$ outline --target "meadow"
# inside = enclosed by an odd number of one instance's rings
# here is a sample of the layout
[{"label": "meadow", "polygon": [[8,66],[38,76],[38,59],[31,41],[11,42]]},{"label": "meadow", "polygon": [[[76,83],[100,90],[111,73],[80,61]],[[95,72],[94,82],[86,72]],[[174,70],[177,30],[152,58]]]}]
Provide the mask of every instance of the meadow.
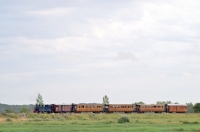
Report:
[{"label": "meadow", "polygon": [[[4,114],[0,114],[0,132],[126,132],[141,131],[156,132],[165,131],[169,132],[182,131],[191,131],[200,132],[200,114],[169,114],[165,113],[159,114],[150,113],[144,114],[135,114],[137,113],[129,114],[118,113],[110,114],[94,114],[90,113],[74,114],[28,114],[2,113]],[[129,122],[124,123],[118,123],[118,119],[124,116],[128,117]]]}]

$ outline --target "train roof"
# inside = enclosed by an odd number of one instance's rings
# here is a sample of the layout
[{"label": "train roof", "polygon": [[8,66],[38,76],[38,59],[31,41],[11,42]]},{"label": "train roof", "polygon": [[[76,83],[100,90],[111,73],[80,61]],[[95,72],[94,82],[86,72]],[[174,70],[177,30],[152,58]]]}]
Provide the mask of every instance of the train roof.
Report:
[{"label": "train roof", "polygon": [[130,105],[128,106],[132,105],[131,106],[134,104],[104,104],[107,105],[113,105],[111,106],[116,105],[121,106],[125,106]]},{"label": "train roof", "polygon": [[185,104],[166,104],[169,106],[188,106]]},{"label": "train roof", "polygon": [[76,105],[83,105],[94,106],[98,105],[98,106],[103,104],[97,104],[93,103],[95,104],[90,103],[90,104],[85,103],[81,103],[79,104],[73,104]]},{"label": "train roof", "polygon": [[54,105],[72,105],[70,104],[51,104]]},{"label": "train roof", "polygon": [[166,104],[137,104],[135,105],[146,106],[164,106]]}]

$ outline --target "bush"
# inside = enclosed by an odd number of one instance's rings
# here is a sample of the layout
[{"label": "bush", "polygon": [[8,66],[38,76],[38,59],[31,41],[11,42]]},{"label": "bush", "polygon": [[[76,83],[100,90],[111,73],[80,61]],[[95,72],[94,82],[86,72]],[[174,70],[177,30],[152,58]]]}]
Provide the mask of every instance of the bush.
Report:
[{"label": "bush", "polygon": [[199,124],[199,122],[197,121],[193,122],[183,121],[183,124]]},{"label": "bush", "polygon": [[122,116],[124,117],[121,117],[118,119],[118,123],[123,123],[130,122],[129,118],[126,116]]},{"label": "bush", "polygon": [[6,120],[7,122],[11,122],[13,120],[11,118],[7,118]]},{"label": "bush", "polygon": [[17,113],[15,111],[10,109],[6,109],[5,112],[8,113]]},{"label": "bush", "polygon": [[26,107],[23,107],[20,111],[20,113],[30,113],[30,109]]}]

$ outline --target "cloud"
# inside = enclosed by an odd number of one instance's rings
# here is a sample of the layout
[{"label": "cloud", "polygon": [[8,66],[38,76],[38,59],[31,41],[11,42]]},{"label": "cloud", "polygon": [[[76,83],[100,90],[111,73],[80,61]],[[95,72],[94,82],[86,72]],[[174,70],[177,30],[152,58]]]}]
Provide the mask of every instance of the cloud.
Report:
[{"label": "cloud", "polygon": [[[199,85],[200,49],[199,45],[200,7],[199,2],[194,0],[188,1],[158,1],[154,0],[150,1],[121,1],[117,2],[113,1],[97,1],[91,2],[85,1],[49,2],[33,2],[20,1],[22,3],[9,3],[0,5],[1,21],[0,27],[4,32],[0,33],[0,61],[1,65],[0,78],[0,85],[5,92],[9,93],[15,87],[13,94],[23,91],[23,95],[28,95],[27,93],[43,92],[49,102],[53,101],[51,97],[52,92],[57,96],[63,95],[62,100],[59,97],[55,102],[60,102],[66,98],[65,93],[71,93],[69,100],[77,102],[82,101],[81,94],[84,93],[84,101],[89,101],[93,98],[85,95],[98,95],[98,98],[103,95],[109,93],[114,103],[122,101],[117,98],[122,94],[127,97],[122,103],[131,100],[135,100],[141,98],[152,103],[157,99],[152,97],[160,90],[168,94],[164,95],[160,94],[159,99],[165,98],[176,99],[176,93],[180,95],[180,100],[185,101],[185,97],[193,95],[192,91],[199,93],[198,89]],[[4,101],[8,100],[13,101],[11,97],[4,94]],[[135,95],[133,99],[132,93],[137,90],[139,94]],[[199,99],[194,96],[192,96],[194,101]],[[175,91],[182,91],[182,96],[178,93]],[[77,90],[82,91],[77,96]],[[24,99],[17,102],[25,101]],[[32,97],[30,94],[30,102]]]},{"label": "cloud", "polygon": [[22,80],[22,82],[26,80],[27,80],[27,78],[33,77],[37,75],[35,72],[22,72],[18,73],[8,73],[0,74],[0,81],[1,83],[10,82],[14,82],[12,83],[17,82],[21,82]]},{"label": "cloud", "polygon": [[66,8],[55,8],[43,10],[29,11],[25,13],[31,15],[44,16],[57,16],[57,17],[65,15],[72,13],[75,9],[74,7],[70,7]]},{"label": "cloud", "polygon": [[130,60],[134,62],[138,60],[137,59],[133,53],[129,52],[119,52],[119,58],[125,60]]}]

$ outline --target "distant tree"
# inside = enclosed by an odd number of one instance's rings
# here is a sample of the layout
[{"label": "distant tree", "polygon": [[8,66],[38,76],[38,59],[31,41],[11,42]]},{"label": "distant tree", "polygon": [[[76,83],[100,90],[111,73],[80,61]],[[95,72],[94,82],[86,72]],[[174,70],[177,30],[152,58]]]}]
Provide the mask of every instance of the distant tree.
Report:
[{"label": "distant tree", "polygon": [[144,102],[140,101],[139,102],[135,102],[135,106],[137,104],[146,104]]},{"label": "distant tree", "polygon": [[36,99],[36,105],[40,106],[44,105],[43,101],[42,96],[41,94],[38,94],[38,97]]},{"label": "distant tree", "polygon": [[15,113],[15,111],[10,109],[6,109],[5,112],[8,113]]},{"label": "distant tree", "polygon": [[196,103],[193,108],[195,113],[200,113],[200,103]]},{"label": "distant tree", "polygon": [[188,108],[188,111],[186,112],[190,113],[194,113],[194,109],[193,108],[194,106],[192,102],[188,103],[186,103]]},{"label": "distant tree", "polygon": [[177,102],[173,103],[176,104],[180,104]]},{"label": "distant tree", "polygon": [[173,104],[172,101],[166,101],[165,104]]},{"label": "distant tree", "polygon": [[157,101],[156,104],[165,104],[165,101]]},{"label": "distant tree", "polygon": [[170,101],[157,101],[156,105],[157,104],[172,104],[172,102]]},{"label": "distant tree", "polygon": [[22,110],[21,108],[20,113],[30,113],[30,109],[26,107],[22,107]]},{"label": "distant tree", "polygon": [[109,104],[109,99],[107,95],[106,94],[103,98],[103,104]]}]

